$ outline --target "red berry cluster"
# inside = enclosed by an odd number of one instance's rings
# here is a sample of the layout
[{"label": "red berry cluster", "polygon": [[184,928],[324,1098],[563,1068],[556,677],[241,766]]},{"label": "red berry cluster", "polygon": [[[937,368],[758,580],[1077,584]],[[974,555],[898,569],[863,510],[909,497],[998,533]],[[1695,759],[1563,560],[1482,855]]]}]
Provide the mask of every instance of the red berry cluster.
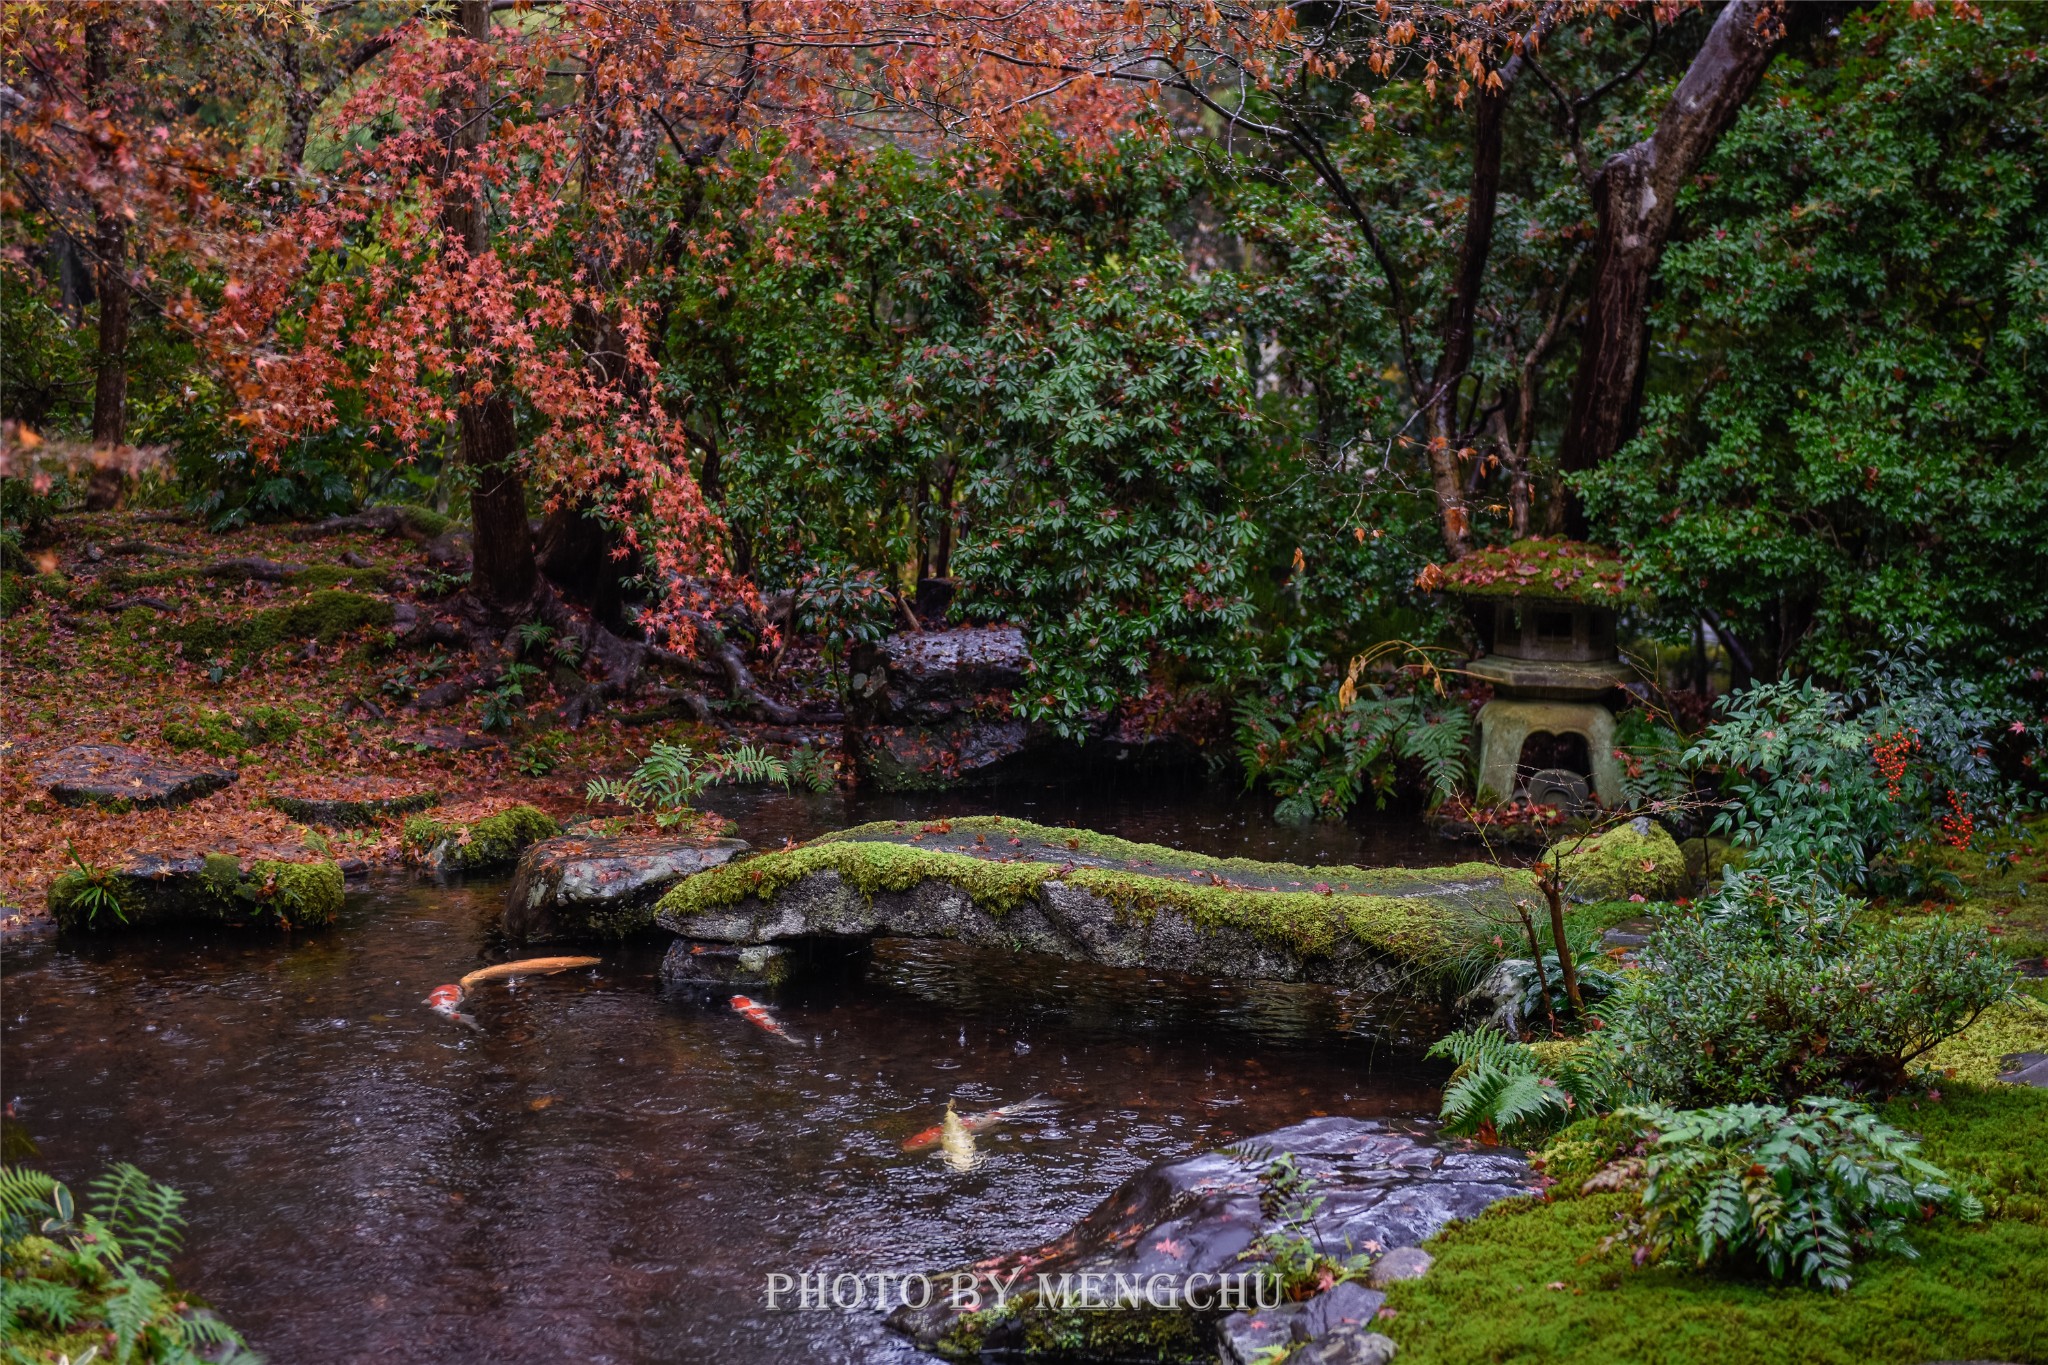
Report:
[{"label": "red berry cluster", "polygon": [[1911,757],[1920,747],[1917,729],[1893,732],[1888,738],[1880,738],[1873,743],[1873,759],[1880,773],[1886,780],[1888,798],[1895,802],[1901,799],[1901,785]]},{"label": "red berry cluster", "polygon": [[1940,824],[1947,842],[1958,850],[1968,848],[1974,837],[1974,819],[1965,808],[1965,797],[1953,789],[1949,789],[1946,795],[1950,813],[1940,816]]}]

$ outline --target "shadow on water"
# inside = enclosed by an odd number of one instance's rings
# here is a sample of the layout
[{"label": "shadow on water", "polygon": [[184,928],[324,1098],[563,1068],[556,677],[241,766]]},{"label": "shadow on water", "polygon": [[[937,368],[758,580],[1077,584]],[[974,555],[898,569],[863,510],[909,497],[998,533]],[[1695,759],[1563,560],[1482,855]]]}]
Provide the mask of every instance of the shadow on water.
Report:
[{"label": "shadow on water", "polygon": [[[1441,1021],[1319,988],[1193,980],[904,942],[881,943],[861,980],[793,989],[775,1007],[797,1046],[754,1028],[715,998],[658,985],[659,945],[609,952],[597,968],[479,990],[472,1003],[482,1031],[464,1031],[423,1008],[426,991],[472,968],[490,941],[503,881],[436,886],[392,876],[353,896],[336,931],[293,939],[148,936],[107,943],[40,942],[8,949],[4,984],[6,1093],[59,1176],[83,1181],[109,1160],[131,1160],[189,1192],[192,1236],[178,1267],[276,1362],[433,1361],[920,1361],[869,1313],[771,1313],[760,1302],[768,1272],[936,1269],[1054,1235],[1139,1167],[1317,1114],[1410,1115],[1432,1110],[1443,1070],[1418,1055]],[[1221,853],[1335,862],[1371,857],[1356,831],[1292,832],[1227,805],[1110,819],[1122,795],[1005,799],[1004,811]],[[973,813],[997,807],[960,797],[904,800],[743,796],[721,804],[759,845],[862,819]],[[965,1173],[900,1144],[938,1121],[948,1098],[968,1112],[1037,1094],[1059,1103],[1052,1117],[982,1135],[983,1163]]]}]

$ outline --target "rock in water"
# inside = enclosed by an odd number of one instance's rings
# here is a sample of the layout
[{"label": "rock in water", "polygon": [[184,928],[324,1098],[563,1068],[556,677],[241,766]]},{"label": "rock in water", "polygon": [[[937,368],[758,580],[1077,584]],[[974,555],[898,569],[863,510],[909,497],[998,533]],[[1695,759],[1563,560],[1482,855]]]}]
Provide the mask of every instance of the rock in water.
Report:
[{"label": "rock in water", "polygon": [[607,838],[586,838],[572,835],[536,842],[521,853],[503,917],[506,935],[518,943],[621,940],[654,929],[654,906],[664,892],[683,878],[730,860],[750,847],[739,839],[694,840],[632,835]]},{"label": "rock in water", "polygon": [[971,1272],[1002,1281],[1021,1271],[1003,1309],[966,1313],[945,1294],[922,1308],[899,1307],[887,1321],[927,1351],[944,1341],[949,1354],[1018,1351],[1032,1341],[1079,1342],[1077,1354],[1171,1360],[1212,1359],[1219,1346],[1242,1361],[1285,1341],[1307,1342],[1287,1359],[1379,1365],[1392,1358],[1392,1341],[1366,1329],[1382,1300],[1379,1291],[1345,1285],[1309,1302],[1232,1314],[1238,1303],[1156,1308],[1172,1292],[1162,1288],[1152,1301],[1089,1310],[1062,1306],[1038,1287],[1100,1275],[1098,1282],[1200,1286],[1198,1277],[1253,1272],[1263,1258],[1257,1242],[1282,1226],[1262,1208],[1263,1175],[1284,1154],[1313,1182],[1306,1194],[1322,1201],[1292,1232],[1340,1255],[1416,1246],[1451,1220],[1471,1218],[1496,1201],[1532,1192],[1534,1181],[1519,1152],[1434,1137],[1425,1124],[1402,1128],[1372,1120],[1324,1116],[1247,1140],[1224,1150],[1156,1164],[1136,1176],[1062,1237],[1040,1248],[978,1261]]},{"label": "rock in water", "polygon": [[344,896],[343,874],[338,862],[296,863],[249,859],[218,853],[201,856],[139,855],[117,869],[71,869],[50,886],[48,903],[53,919],[66,931],[104,932],[171,925],[222,925],[231,927],[299,929],[328,926],[338,915]]},{"label": "rock in water", "polygon": [[83,744],[64,747],[39,767],[34,778],[55,799],[70,806],[93,804],[116,809],[174,806],[198,799],[235,781],[235,773],[217,769],[192,767],[154,757],[139,750],[116,745]]}]

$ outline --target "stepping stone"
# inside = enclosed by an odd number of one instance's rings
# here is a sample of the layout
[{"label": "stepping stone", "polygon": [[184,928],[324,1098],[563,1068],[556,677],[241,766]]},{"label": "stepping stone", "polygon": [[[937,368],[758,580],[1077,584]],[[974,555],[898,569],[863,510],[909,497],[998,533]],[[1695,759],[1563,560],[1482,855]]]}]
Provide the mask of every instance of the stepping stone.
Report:
[{"label": "stepping stone", "polygon": [[480,750],[495,746],[498,741],[479,733],[461,730],[455,727],[438,725],[392,735],[391,742],[394,746],[440,752],[462,752]]},{"label": "stepping stone", "polygon": [[216,853],[196,856],[143,853],[105,870],[72,869],[59,876],[48,889],[48,906],[53,919],[64,931],[100,933],[174,925],[198,925],[237,928],[308,929],[332,924],[344,899],[344,873],[335,861],[295,863]]},{"label": "stepping stone", "polygon": [[1385,1293],[1346,1280],[1308,1300],[1302,1313],[1291,1325],[1292,1335],[1299,1341],[1314,1341],[1328,1336],[1345,1327],[1367,1328],[1385,1301]]},{"label": "stepping stone", "polygon": [[269,801],[277,810],[303,823],[341,828],[370,826],[389,816],[415,813],[438,804],[442,796],[434,791],[404,790],[401,785],[368,779],[327,784],[320,789],[270,793]]},{"label": "stepping stone", "polygon": [[139,750],[115,745],[81,744],[62,749],[38,768],[34,778],[55,800],[71,806],[96,805],[119,810],[141,807],[168,807],[190,802],[233,783],[236,774],[225,770],[194,767],[158,758]]}]

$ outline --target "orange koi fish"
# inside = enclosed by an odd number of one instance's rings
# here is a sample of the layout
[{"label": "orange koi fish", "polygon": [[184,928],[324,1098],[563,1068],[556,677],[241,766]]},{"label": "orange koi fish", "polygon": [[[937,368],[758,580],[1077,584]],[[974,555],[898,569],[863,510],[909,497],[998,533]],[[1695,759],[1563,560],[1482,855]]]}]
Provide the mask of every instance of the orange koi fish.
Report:
[{"label": "orange koi fish", "polygon": [[774,1017],[766,1006],[743,995],[735,995],[729,1000],[732,1009],[763,1030],[794,1045],[802,1045],[790,1035]]},{"label": "orange koi fish", "polygon": [[484,981],[552,973],[597,964],[601,959],[588,956],[571,956],[528,959],[490,966],[467,974],[457,983],[444,984],[434,988],[424,1002],[434,1012],[473,1028],[481,1028],[474,1017],[460,1012],[459,1008],[472,986]]},{"label": "orange koi fish", "polygon": [[923,1151],[941,1145],[951,1129],[963,1130],[968,1134],[980,1133],[1009,1122],[1046,1116],[1058,1110],[1059,1104],[1038,1095],[1025,1100],[968,1116],[957,1116],[949,1100],[946,1119],[939,1124],[922,1131],[905,1140],[900,1149],[907,1152]]}]

